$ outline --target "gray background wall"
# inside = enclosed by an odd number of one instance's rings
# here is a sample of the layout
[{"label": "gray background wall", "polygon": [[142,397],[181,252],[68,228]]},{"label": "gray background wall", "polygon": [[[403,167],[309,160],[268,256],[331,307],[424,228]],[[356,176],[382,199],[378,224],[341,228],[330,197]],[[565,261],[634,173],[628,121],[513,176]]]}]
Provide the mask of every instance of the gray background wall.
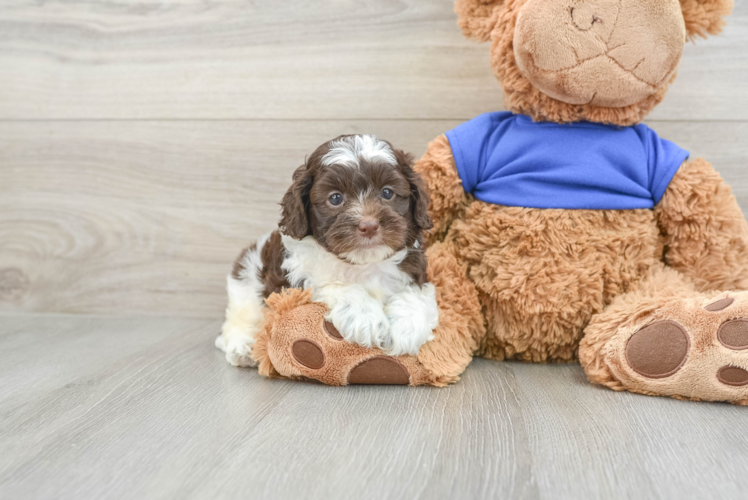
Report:
[{"label": "gray background wall", "polygon": [[[419,156],[438,134],[483,112],[501,109],[501,92],[488,64],[488,46],[464,40],[455,23],[451,0],[247,2],[186,0],[167,4],[151,1],[44,2],[16,0],[0,4],[0,311],[220,317],[224,306],[224,277],[242,246],[276,224],[279,200],[290,181],[290,174],[319,143],[342,133],[372,132]],[[723,36],[687,45],[677,82],[647,122],[661,135],[712,161],[731,184],[744,208],[748,208],[748,87],[748,4],[738,4]]]}]

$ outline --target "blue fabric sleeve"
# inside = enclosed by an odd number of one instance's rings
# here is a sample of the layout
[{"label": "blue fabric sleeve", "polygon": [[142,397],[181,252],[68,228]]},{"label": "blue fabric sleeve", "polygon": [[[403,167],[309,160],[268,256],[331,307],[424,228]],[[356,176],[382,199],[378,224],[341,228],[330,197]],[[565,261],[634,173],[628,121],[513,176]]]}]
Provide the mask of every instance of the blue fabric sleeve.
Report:
[{"label": "blue fabric sleeve", "polygon": [[510,112],[499,112],[497,113],[486,113],[460,125],[446,133],[453,155],[459,176],[464,189],[468,193],[472,193],[481,180],[481,175],[485,168],[486,157],[485,153],[493,131],[497,122],[507,117],[512,117]]},{"label": "blue fabric sleeve", "polygon": [[689,152],[681,148],[672,142],[661,138],[651,129],[645,125],[636,125],[637,132],[642,140],[648,160],[649,178],[649,186],[655,206],[659,203],[672,179],[680,166],[690,156]]}]

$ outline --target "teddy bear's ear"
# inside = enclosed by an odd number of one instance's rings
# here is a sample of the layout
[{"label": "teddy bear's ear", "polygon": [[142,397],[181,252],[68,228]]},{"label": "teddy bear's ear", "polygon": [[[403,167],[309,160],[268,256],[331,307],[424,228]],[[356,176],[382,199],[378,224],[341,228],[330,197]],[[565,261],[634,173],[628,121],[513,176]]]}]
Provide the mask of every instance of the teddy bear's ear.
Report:
[{"label": "teddy bear's ear", "polygon": [[733,0],[680,0],[686,27],[687,35],[690,40],[696,37],[706,38],[708,34],[715,35],[720,32],[725,23],[724,17],[728,16],[731,12],[733,7]]},{"label": "teddy bear's ear", "polygon": [[482,42],[488,41],[492,30],[496,24],[500,9],[505,0],[456,0],[455,5],[455,11],[458,16],[458,24],[466,37]]}]

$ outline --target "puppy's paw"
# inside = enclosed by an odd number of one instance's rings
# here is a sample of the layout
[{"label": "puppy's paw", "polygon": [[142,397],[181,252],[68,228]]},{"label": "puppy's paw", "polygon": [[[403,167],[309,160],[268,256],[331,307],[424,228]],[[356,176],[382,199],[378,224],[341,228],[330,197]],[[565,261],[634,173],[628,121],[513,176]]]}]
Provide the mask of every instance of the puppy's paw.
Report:
[{"label": "puppy's paw", "polygon": [[389,322],[379,302],[370,299],[361,301],[353,300],[340,300],[328,314],[326,319],[332,322],[346,341],[368,347],[375,347],[382,348],[384,339],[388,336],[388,332],[390,328]]},{"label": "puppy's paw", "polygon": [[429,323],[423,321],[423,318],[417,318],[413,316],[390,317],[390,329],[386,339],[383,340],[382,350],[388,354],[393,356],[404,355],[417,355],[421,346],[434,338],[432,329]]},{"label": "puppy's paw", "polygon": [[242,367],[255,367],[257,363],[252,356],[252,347],[254,344],[254,339],[249,336],[231,336],[227,342],[224,334],[220,334],[215,341],[215,346],[224,352],[226,361],[233,366]]},{"label": "puppy's paw", "polygon": [[428,284],[419,289],[414,289],[394,297],[388,304],[386,310],[390,325],[389,333],[383,344],[383,349],[387,354],[395,356],[400,355],[417,355],[421,346],[434,338],[433,331],[438,324],[438,309],[435,297],[435,290],[433,285]]}]

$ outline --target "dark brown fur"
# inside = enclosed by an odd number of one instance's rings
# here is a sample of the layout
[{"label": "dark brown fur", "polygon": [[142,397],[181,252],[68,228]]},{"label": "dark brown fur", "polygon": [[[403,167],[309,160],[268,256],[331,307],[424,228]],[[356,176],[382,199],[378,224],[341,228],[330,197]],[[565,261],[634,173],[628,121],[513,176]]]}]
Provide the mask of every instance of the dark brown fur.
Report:
[{"label": "dark brown fur", "polygon": [[242,251],[234,263],[231,274],[232,278],[238,280],[242,279],[242,274],[246,268],[244,262],[246,255],[250,252],[256,249],[256,243],[253,243]]},{"label": "dark brown fur", "polygon": [[[337,165],[323,166],[322,159],[330,150],[330,142],[319,147],[293,175],[293,183],[281,202],[282,210],[281,231],[297,240],[311,234],[321,246],[339,257],[359,247],[360,241],[357,233],[362,211],[365,217],[374,219],[379,223],[382,243],[397,251],[409,248],[408,255],[399,268],[420,285],[425,281],[426,262],[421,248],[424,240],[424,230],[432,228],[432,224],[428,212],[429,198],[421,178],[412,168],[413,160],[411,156],[390,146],[397,162],[396,167],[380,162],[368,162],[360,159],[360,168]],[[328,203],[330,192],[340,192],[347,199],[341,206],[335,207]],[[390,200],[383,199],[379,194],[385,186],[390,187],[396,195]],[[368,193],[360,206],[350,202],[358,200],[362,193]]]},{"label": "dark brown fur", "polygon": [[274,231],[263,247],[261,253],[262,266],[261,280],[264,284],[264,291],[263,296],[266,298],[273,293],[279,292],[284,288],[291,288],[285,272],[280,268],[284,258],[284,250],[281,239],[281,235],[279,231]]},{"label": "dark brown fur", "polygon": [[[260,275],[260,281],[264,284],[263,297],[266,298],[273,293],[279,292],[284,288],[290,288],[290,284],[287,279],[286,273],[281,268],[284,256],[284,251],[279,231],[274,231],[267,240],[261,251],[262,269]],[[234,279],[242,279],[242,275],[245,270],[244,260],[247,254],[256,249],[257,245],[254,243],[243,250],[235,262],[231,274]]]}]

